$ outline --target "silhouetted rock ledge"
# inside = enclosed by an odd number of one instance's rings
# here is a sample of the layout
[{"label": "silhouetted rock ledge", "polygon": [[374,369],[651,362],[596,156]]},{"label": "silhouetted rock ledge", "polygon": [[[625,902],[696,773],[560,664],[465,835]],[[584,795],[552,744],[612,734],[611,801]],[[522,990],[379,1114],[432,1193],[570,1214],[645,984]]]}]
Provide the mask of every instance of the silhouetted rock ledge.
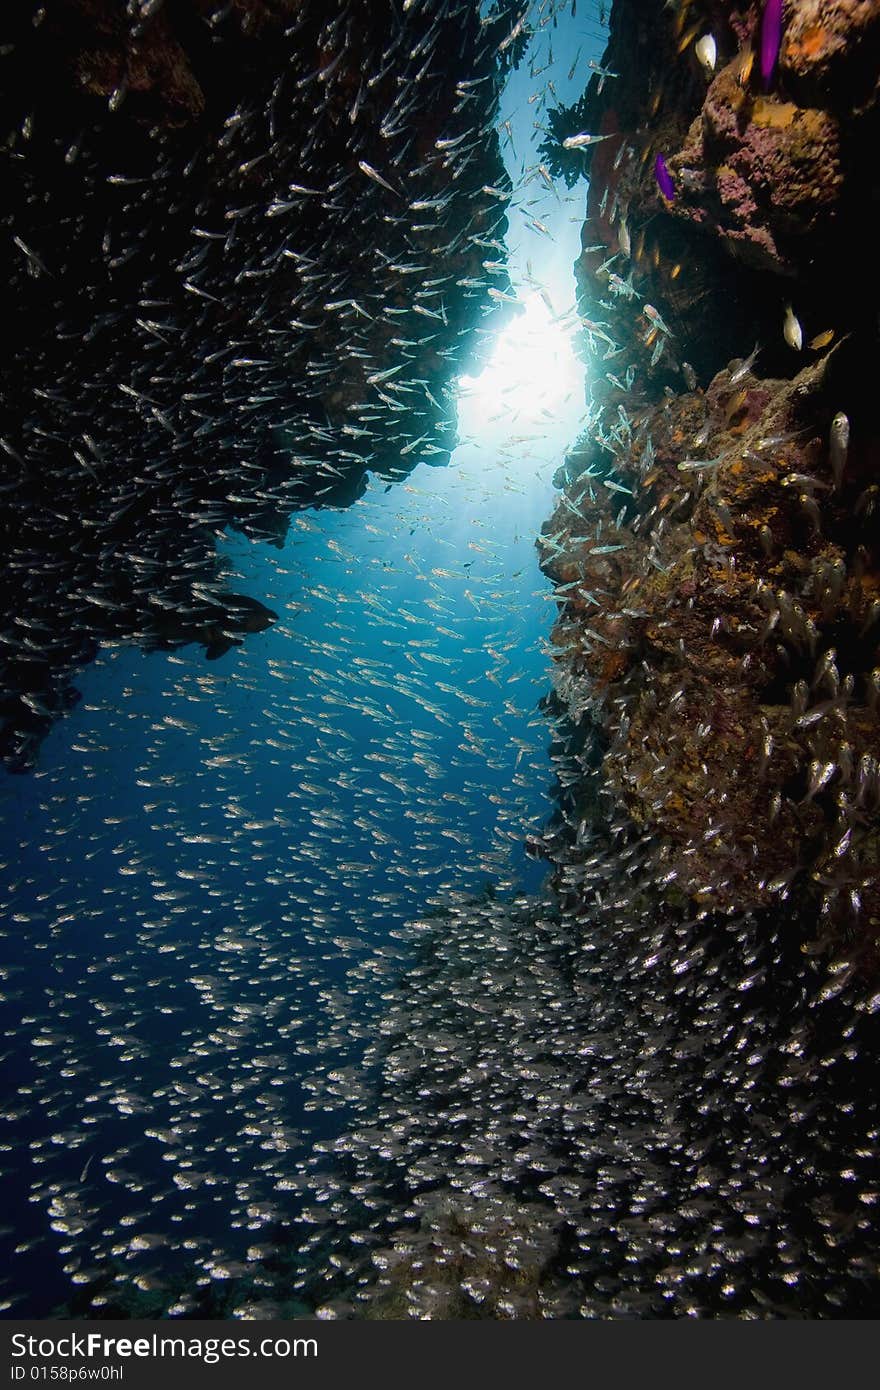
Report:
[{"label": "silhouetted rock ledge", "polygon": [[4,562],[0,624],[0,755],[14,771],[28,768],[50,723],[76,700],[69,677],[108,638],[149,649],[199,641],[213,658],[275,618],[265,604],[227,592],[214,550],[226,527],[280,546],[293,511],[304,506],[346,506],[361,495],[368,470],[393,482],[422,460],[444,464],[456,439],[448,382],[474,360],[477,328],[494,305],[483,266],[487,241],[503,235],[509,186],[495,133],[498,21],[482,23],[471,7],[452,20],[442,11],[323,0],[184,0],[127,7],[108,0],[62,0],[50,6],[7,4],[0,22],[0,76],[4,199],[0,304],[8,347],[0,381]]}]

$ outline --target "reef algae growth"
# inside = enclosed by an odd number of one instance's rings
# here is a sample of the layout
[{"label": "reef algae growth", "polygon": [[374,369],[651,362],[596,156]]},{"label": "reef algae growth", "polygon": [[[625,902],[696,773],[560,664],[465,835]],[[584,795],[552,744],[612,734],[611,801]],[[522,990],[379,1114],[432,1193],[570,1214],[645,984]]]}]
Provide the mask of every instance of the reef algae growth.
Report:
[{"label": "reef algae growth", "polygon": [[[643,300],[661,306],[678,348],[659,365],[685,354],[704,384],[734,356],[743,356],[759,337],[765,375],[786,361],[780,332],[785,306],[793,297],[808,342],[834,328],[839,333],[859,326],[871,342],[879,273],[873,243],[878,120],[878,12],[874,3],[786,4],[774,81],[765,91],[756,60],[763,4],[682,4],[661,17],[655,4],[620,0],[613,7],[606,65],[620,75],[612,82],[594,75],[580,103],[579,118],[609,137],[582,161],[591,178],[578,279],[585,302],[610,297],[625,314],[626,338],[632,337]],[[674,189],[674,200],[664,197],[653,172],[657,155],[664,157]],[[609,275],[638,278],[639,296],[608,292]],[[708,73],[696,52],[701,35],[713,37],[716,63]]]},{"label": "reef algae growth", "polygon": [[[876,967],[880,910],[878,867],[880,621],[875,506],[878,436],[872,386],[878,366],[876,260],[863,241],[877,192],[871,133],[876,129],[878,73],[865,77],[877,47],[876,6],[835,6],[786,8],[770,92],[762,91],[749,54],[758,41],[759,8],[681,6],[676,19],[640,6],[640,27],[625,3],[616,7],[607,62],[621,69],[635,42],[646,57],[603,93],[593,79],[586,106],[595,128],[615,127],[617,152],[594,156],[585,238],[600,241],[577,263],[587,346],[594,369],[592,428],[562,470],[563,498],[539,540],[543,566],[558,588],[556,700],[590,729],[595,773],[639,827],[660,838],[670,891],[715,911],[767,907],[793,894],[825,944],[848,942],[851,969]],[[659,198],[650,173],[650,153],[662,141],[676,185],[676,201]],[[709,83],[690,47],[702,24],[710,29],[722,58]],[[663,82],[659,69],[671,46],[678,50],[677,75]],[[846,88],[829,76],[838,64],[852,72]],[[841,275],[855,250],[861,274]]]},{"label": "reef algae growth", "polygon": [[14,343],[3,370],[3,750],[2,811],[3,1036],[12,1097],[5,1109],[4,1311],[38,1317],[316,1319],[871,1318],[879,1306],[880,572],[877,538],[877,6],[856,0],[530,3],[412,0],[389,6],[305,0],[66,1],[4,14],[5,288]]},{"label": "reef algae growth", "polygon": [[[875,1307],[878,1263],[873,1189],[859,1191],[851,1155],[876,1156],[877,1118],[871,1097],[880,930],[880,570],[876,543],[878,311],[877,260],[867,243],[877,191],[878,6],[856,4],[783,6],[777,60],[755,65],[762,6],[639,6],[617,3],[604,65],[620,74],[613,84],[594,75],[578,117],[611,137],[593,153],[583,253],[576,267],[592,398],[592,424],[559,471],[560,499],[538,542],[542,565],[556,589],[555,681],[548,707],[557,722],[557,813],[534,848],[551,862],[557,899],[575,917],[591,895],[621,923],[631,913],[603,883],[608,853],[645,866],[635,898],[648,921],[675,920],[687,948],[671,973],[694,981],[655,992],[665,953],[649,951],[625,973],[640,1018],[656,1004],[713,992],[704,961],[744,932],[753,944],[733,989],[746,996],[758,980],[748,963],[773,956],[777,991],[793,986],[818,1032],[773,1041],[774,1057],[796,1056],[818,1086],[823,1047],[849,1057],[851,1091],[828,1102],[825,1136],[811,1135],[811,1101],[786,1109],[795,1082],[756,1046],[749,1083],[735,1083],[727,1098],[765,1123],[795,1126],[776,1135],[787,1172],[805,1174],[819,1148],[841,1149],[778,1248],[854,1244],[824,1296],[805,1272],[779,1270],[777,1288],[799,1289],[791,1305],[758,1279],[752,1316],[821,1315]],[[737,1300],[736,1281],[708,1271],[721,1249],[711,1241],[692,1312],[703,1313],[709,1288]],[[670,1034],[702,1053],[714,1025],[693,1019]],[[653,175],[653,152],[664,151],[676,196],[665,198]],[[775,1033],[780,995],[760,1003],[751,1020]],[[690,51],[701,32],[713,35],[718,71]],[[672,1272],[664,1295],[674,1307],[687,1281],[687,1261]],[[740,1033],[724,1003],[730,1046],[750,1050],[750,1026]],[[588,946],[607,960],[613,975],[613,931]],[[847,1227],[830,1236],[829,1210]],[[843,1139],[840,1117],[859,1118]],[[750,1215],[749,1228],[765,1228],[768,1218]]]},{"label": "reef algae growth", "polygon": [[[874,965],[880,917],[878,874],[880,619],[873,539],[873,491],[861,469],[877,440],[847,453],[847,478],[834,476],[835,405],[847,394],[847,355],[839,368],[827,357],[789,381],[758,380],[738,363],[715,378],[706,392],[685,393],[633,417],[631,434],[615,451],[613,477],[601,447],[586,448],[568,459],[576,475],[540,541],[545,569],[555,580],[562,609],[552,636],[558,650],[557,696],[576,721],[588,720],[605,743],[602,776],[640,827],[663,834],[670,890],[716,908],[763,907],[791,894],[814,898],[823,923],[855,937],[856,954]],[[869,418],[867,400],[854,418]]]}]

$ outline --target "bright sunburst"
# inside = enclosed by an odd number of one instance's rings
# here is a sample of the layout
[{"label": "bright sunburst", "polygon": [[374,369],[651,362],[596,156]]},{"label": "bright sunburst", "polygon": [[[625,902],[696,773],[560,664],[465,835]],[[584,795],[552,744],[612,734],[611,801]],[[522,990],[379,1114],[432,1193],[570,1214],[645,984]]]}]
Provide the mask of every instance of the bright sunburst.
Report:
[{"label": "bright sunburst", "polygon": [[570,328],[553,313],[538,293],[528,293],[520,300],[521,310],[499,335],[490,359],[479,376],[460,377],[459,426],[462,433],[473,435],[484,433],[487,424],[506,419],[521,425],[536,422],[546,412],[557,414],[566,402],[573,403],[576,410],[583,409],[583,367],[574,354]]}]

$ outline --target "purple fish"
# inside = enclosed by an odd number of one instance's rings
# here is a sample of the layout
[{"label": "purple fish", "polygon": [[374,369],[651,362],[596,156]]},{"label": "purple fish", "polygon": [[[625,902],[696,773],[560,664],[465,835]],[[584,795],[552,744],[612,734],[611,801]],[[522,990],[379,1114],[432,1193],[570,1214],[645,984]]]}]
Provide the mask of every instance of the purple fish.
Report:
[{"label": "purple fish", "polygon": [[671,202],[675,199],[675,183],[664,158],[662,154],[657,154],[654,168],[657,184],[664,198]]},{"label": "purple fish", "polygon": [[769,88],[774,74],[781,44],[784,0],[765,0],[761,24],[760,47],[760,69],[765,91]]}]

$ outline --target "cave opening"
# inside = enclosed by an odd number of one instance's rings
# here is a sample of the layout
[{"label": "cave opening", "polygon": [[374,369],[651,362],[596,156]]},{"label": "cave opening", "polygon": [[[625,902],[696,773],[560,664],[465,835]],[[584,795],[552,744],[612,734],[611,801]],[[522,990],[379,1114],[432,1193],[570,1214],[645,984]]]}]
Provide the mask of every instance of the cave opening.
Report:
[{"label": "cave opening", "polygon": [[876,281],[876,6],[641,0],[130,0],[13,1],[0,61],[16,71],[0,98],[6,176],[0,282],[10,343],[1,378],[0,712],[4,1064],[7,1080],[3,1312],[40,1317],[478,1319],[863,1317],[876,1306],[877,994],[880,630],[877,576]]}]

